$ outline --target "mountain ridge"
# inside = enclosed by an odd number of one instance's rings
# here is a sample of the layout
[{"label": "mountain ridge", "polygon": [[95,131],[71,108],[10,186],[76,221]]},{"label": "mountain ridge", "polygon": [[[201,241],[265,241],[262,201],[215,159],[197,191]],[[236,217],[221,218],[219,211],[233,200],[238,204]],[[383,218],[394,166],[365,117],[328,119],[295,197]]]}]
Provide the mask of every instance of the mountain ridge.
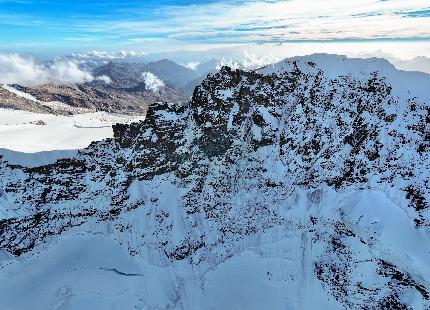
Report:
[{"label": "mountain ridge", "polygon": [[[287,65],[288,70],[278,70],[277,65],[250,72],[223,67],[218,73],[209,75],[194,91],[191,101],[185,105],[158,103],[149,106],[145,122],[114,125],[114,138],[94,143],[72,159],[62,159],[51,165],[28,168],[9,164],[0,158],[0,200],[3,207],[3,218],[0,223],[0,247],[8,252],[31,260],[32,254],[43,250],[49,240],[82,232],[100,233],[120,243],[150,278],[162,271],[164,276],[156,283],[165,289],[154,291],[143,281],[144,291],[137,291],[132,300],[142,307],[198,308],[207,307],[221,308],[238,306],[241,301],[249,308],[259,308],[258,297],[275,308],[313,309],[315,301],[334,309],[396,309],[425,308],[430,305],[428,229],[430,224],[429,203],[429,115],[428,90],[397,91],[398,84],[390,85],[386,72],[372,71],[372,63],[362,61],[369,71],[357,76],[328,73],[318,67],[318,61],[310,63],[311,58],[282,61],[278,66]],[[220,287],[239,280],[250,302],[227,299],[224,304],[216,299],[217,294],[227,294]],[[342,65],[337,56],[330,60]]]}]

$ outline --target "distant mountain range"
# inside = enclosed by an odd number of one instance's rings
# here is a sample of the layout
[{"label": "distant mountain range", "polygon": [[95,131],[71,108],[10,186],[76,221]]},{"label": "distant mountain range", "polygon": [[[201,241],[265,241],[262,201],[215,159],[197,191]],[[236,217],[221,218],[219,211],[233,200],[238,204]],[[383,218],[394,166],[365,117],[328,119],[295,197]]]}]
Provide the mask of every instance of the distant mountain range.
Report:
[{"label": "distant mountain range", "polygon": [[[178,64],[167,59],[146,63],[110,62],[94,69],[93,73],[95,77],[101,77],[106,76],[110,78],[112,82],[112,87],[133,87],[144,81],[144,77],[141,75],[145,72],[149,72],[153,74],[158,78],[166,83],[178,88],[182,88],[189,95],[191,95],[192,91],[207,75],[207,74],[216,72],[218,62],[214,60],[209,62],[197,65],[194,70]],[[92,83],[99,83],[98,80]]]},{"label": "distant mountain range", "polygon": [[[195,88],[208,74],[217,72],[217,60],[197,65],[192,69],[186,67],[169,60],[165,59],[146,63],[133,63],[122,61],[111,61],[91,69],[91,73],[96,78],[92,81],[83,84],[71,85],[49,85],[31,86],[13,85],[12,87],[0,89],[0,107],[46,113],[65,114],[76,113],[74,109],[64,109],[64,104],[76,108],[82,108],[91,111],[99,111],[129,113],[144,113],[148,105],[158,101],[179,103],[187,101],[192,94]],[[53,108],[51,102],[62,103],[63,106]]]},{"label": "distant mountain range", "polygon": [[166,102],[181,102],[185,100],[184,92],[180,89],[166,85],[162,91],[154,92],[146,89],[144,85],[128,88],[113,88],[100,86],[82,85],[46,85],[27,87],[16,85],[12,85],[6,89],[4,88],[0,89],[0,108],[9,108],[34,112],[50,113],[55,114],[72,114],[84,112],[104,111],[118,113],[135,113],[140,114],[145,113],[147,106],[152,103],[160,101]]},{"label": "distant mountain range", "polygon": [[423,72],[428,73],[430,74],[430,58],[422,56],[408,60],[390,59],[389,59],[397,68],[401,70],[412,71],[419,71]]}]

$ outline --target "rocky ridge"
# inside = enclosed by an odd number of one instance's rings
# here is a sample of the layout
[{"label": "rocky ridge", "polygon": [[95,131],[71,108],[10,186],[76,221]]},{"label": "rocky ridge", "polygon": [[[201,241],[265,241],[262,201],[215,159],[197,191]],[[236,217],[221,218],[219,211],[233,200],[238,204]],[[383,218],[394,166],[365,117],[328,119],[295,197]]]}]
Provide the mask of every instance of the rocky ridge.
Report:
[{"label": "rocky ridge", "polygon": [[[429,136],[430,110],[429,75],[397,71],[388,63],[377,59],[361,60],[329,55],[314,55],[308,57],[288,59],[273,66],[250,72],[223,67],[219,73],[211,75],[196,88],[190,102],[185,105],[158,103],[150,105],[144,122],[114,126],[114,138],[94,143],[74,158],[59,160],[54,164],[32,168],[17,166],[0,159],[0,247],[17,257],[28,257],[43,252],[54,238],[81,231],[102,231],[111,236],[142,262],[159,267],[169,267],[176,276],[166,282],[174,287],[181,286],[181,267],[186,266],[203,287],[208,272],[250,250],[263,259],[285,259],[285,270],[267,270],[266,280],[292,298],[284,303],[298,310],[310,295],[336,309],[425,309],[430,307],[429,229],[430,225],[429,196]],[[189,286],[184,284],[184,290],[177,289],[162,305],[153,300],[150,293],[144,294],[145,305],[179,308],[198,308],[202,300],[187,300]],[[399,246],[389,233],[397,227],[419,244],[417,250],[406,243]],[[400,226],[389,218],[399,218]]]}]

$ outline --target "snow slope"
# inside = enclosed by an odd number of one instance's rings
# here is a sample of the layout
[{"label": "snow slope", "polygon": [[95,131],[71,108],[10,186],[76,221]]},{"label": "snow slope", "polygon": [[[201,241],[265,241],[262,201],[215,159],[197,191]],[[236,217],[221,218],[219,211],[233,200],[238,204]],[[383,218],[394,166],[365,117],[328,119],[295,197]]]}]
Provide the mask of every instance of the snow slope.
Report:
[{"label": "snow slope", "polygon": [[145,117],[135,117],[124,115],[118,115],[101,112],[77,114],[69,116],[33,113],[24,111],[4,109],[0,109],[0,148],[30,153],[46,151],[80,149],[86,147],[93,141],[97,141],[113,136],[112,125],[116,123],[125,123],[142,120]]},{"label": "snow slope", "polygon": [[0,308],[25,309],[30,305],[34,309],[362,309],[430,309],[430,165],[429,122],[430,118],[428,76],[397,71],[384,61],[351,59],[330,55],[315,55],[290,59],[254,72],[223,68],[203,81],[187,106],[159,103],[151,105],[144,122],[114,125],[112,138],[98,142],[78,151],[74,157],[37,167],[17,167],[0,156]]}]

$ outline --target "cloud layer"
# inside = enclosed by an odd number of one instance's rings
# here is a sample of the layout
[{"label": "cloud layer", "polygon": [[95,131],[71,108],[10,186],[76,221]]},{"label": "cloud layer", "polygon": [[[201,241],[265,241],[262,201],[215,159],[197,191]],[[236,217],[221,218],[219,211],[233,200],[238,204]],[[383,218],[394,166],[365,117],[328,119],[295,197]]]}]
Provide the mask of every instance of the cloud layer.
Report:
[{"label": "cloud layer", "polygon": [[[245,43],[303,41],[397,39],[430,38],[430,14],[418,14],[428,11],[428,4],[421,0],[392,0],[388,1],[374,0],[345,1],[335,0],[326,0],[322,1],[310,0],[268,1],[259,0],[257,1],[220,1],[207,4],[195,4],[163,7],[163,9],[150,12],[157,18],[147,18],[141,10],[130,14],[130,18],[104,22],[98,25],[91,23],[83,23],[82,27],[90,29],[107,30],[120,36],[141,35],[143,41],[146,37],[181,41],[210,43]],[[139,37],[132,37],[130,42],[139,42]]]},{"label": "cloud layer", "polygon": [[230,59],[223,58],[217,65],[217,69],[219,69],[223,66],[228,66],[234,69],[240,68],[242,69],[249,70],[258,68],[281,61],[283,57],[276,56],[272,54],[259,55],[255,53],[247,52],[249,51],[244,51],[243,58],[238,60]]},{"label": "cloud layer", "polygon": [[[324,42],[329,41],[344,42],[386,40],[418,40],[430,42],[430,14],[428,1],[420,0],[358,0],[354,1],[334,0],[218,0],[204,1],[177,0],[155,1],[133,1],[93,0],[90,5],[77,1],[70,5],[49,10],[42,10],[36,1],[28,1],[17,10],[6,4],[0,7],[4,13],[0,13],[0,32],[4,28],[0,42],[0,46],[10,47],[11,40],[18,47],[28,46],[37,47],[45,46],[51,47],[65,46],[82,50],[97,48],[106,49],[127,45],[137,49],[144,47],[146,52],[171,51],[177,49],[199,49],[220,45],[298,42]],[[13,36],[6,31],[7,27],[20,30],[21,37]],[[101,55],[94,51],[90,57],[123,57],[119,54],[113,55]],[[66,34],[63,27],[67,22]]]},{"label": "cloud layer", "polygon": [[58,60],[51,63],[42,64],[36,61],[30,56],[24,56],[14,53],[4,53],[0,55],[0,83],[5,84],[38,85],[50,83],[53,84],[69,84],[89,82],[95,79],[92,74],[79,68],[76,62],[69,60]]},{"label": "cloud layer", "polygon": [[81,53],[72,53],[69,57],[76,59],[84,59],[82,60],[91,59],[102,59],[106,60],[125,59],[129,58],[146,56],[147,54],[145,52],[129,50],[113,51],[92,50],[92,51]]}]

